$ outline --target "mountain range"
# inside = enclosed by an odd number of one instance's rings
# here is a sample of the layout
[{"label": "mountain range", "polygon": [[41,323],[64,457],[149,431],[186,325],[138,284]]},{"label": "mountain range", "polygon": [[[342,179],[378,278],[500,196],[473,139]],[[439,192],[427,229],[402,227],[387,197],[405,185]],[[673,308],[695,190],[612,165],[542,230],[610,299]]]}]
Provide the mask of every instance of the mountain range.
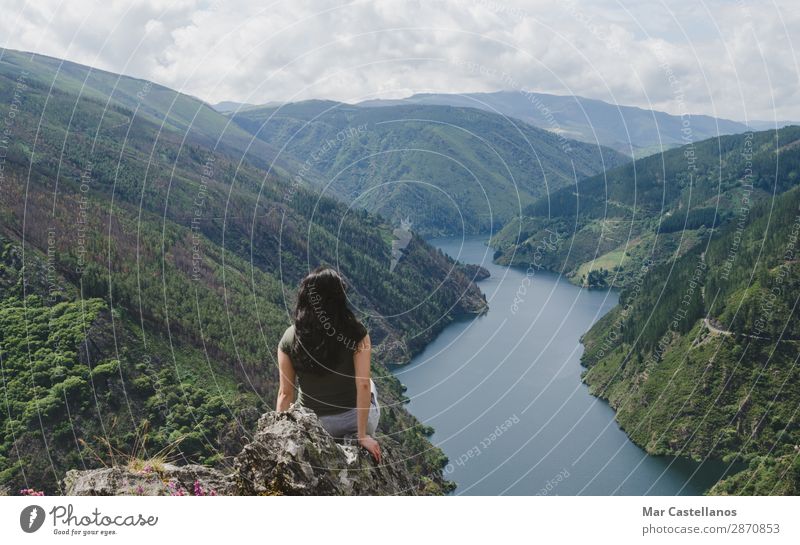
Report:
[{"label": "mountain range", "polygon": [[696,142],[720,135],[741,133],[748,130],[748,125],[735,121],[704,115],[673,115],[661,111],[609,103],[604,101],[577,96],[566,96],[522,91],[500,91],[488,93],[442,94],[416,94],[398,101],[373,100],[360,105],[381,106],[404,104],[435,104],[478,108],[521,120],[534,126],[554,132],[562,137],[610,147],[626,155],[638,158],[692,142]]},{"label": "mountain range", "polygon": [[416,232],[424,236],[488,233],[501,227],[537,198],[562,187],[574,185],[577,179],[594,174],[627,161],[625,156],[608,148],[560,138],[552,133],[500,115],[473,108],[431,105],[400,105],[377,108],[348,105],[340,102],[315,100],[271,107],[250,108],[230,113],[231,121],[274,149],[302,163],[298,176],[322,192],[378,214],[397,225],[408,219]]},{"label": "mountain range", "polygon": [[[389,107],[417,105],[431,105],[473,108],[508,117],[554,133],[564,140],[574,140],[609,147],[625,155],[639,158],[686,144],[721,135],[742,133],[748,130],[773,130],[797,123],[788,121],[749,120],[745,123],[706,115],[688,114],[684,116],[671,114],[661,111],[617,104],[578,96],[558,95],[521,90],[450,94],[442,93],[419,93],[400,99],[373,99],[356,103],[360,107]],[[213,106],[224,113],[250,109],[258,106],[233,102],[225,102]],[[276,107],[280,104],[269,104]]]}]

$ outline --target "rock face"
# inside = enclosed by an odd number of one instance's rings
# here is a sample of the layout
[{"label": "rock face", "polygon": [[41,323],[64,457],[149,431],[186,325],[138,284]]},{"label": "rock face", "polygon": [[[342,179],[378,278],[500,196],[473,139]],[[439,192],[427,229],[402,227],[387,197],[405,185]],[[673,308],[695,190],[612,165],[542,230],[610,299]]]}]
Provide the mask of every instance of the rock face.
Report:
[{"label": "rock face", "polygon": [[196,465],[177,466],[170,464],[158,465],[155,469],[146,465],[140,470],[118,467],[68,472],[64,480],[65,495],[355,495],[415,495],[424,490],[424,483],[407,469],[405,461],[398,453],[398,444],[387,437],[379,437],[382,453],[382,463],[377,465],[366,450],[355,444],[339,444],[323,429],[313,412],[302,408],[294,408],[284,413],[268,412],[259,419],[256,434],[235,458],[233,473]]},{"label": "rock face", "polygon": [[177,466],[170,464],[166,464],[157,470],[145,469],[138,471],[120,467],[110,467],[101,469],[81,471],[72,470],[67,472],[64,482],[65,495],[88,496],[137,495],[147,496],[192,495],[236,495],[237,493],[232,477],[214,469],[198,465]]},{"label": "rock face", "polygon": [[266,413],[260,419],[255,437],[235,459],[235,480],[240,493],[246,495],[416,495],[420,486],[411,476],[404,462],[395,453],[396,444],[388,438],[380,438],[382,462],[378,465],[365,450],[356,444],[346,445],[336,443],[321,426],[315,415],[306,409],[295,409],[285,413]]}]

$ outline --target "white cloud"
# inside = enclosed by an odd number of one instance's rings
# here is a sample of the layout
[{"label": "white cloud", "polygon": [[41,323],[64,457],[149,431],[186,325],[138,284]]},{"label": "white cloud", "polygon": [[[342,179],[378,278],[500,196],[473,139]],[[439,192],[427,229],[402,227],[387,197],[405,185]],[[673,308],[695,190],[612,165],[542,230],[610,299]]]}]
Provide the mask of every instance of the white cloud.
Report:
[{"label": "white cloud", "polygon": [[789,0],[678,2],[647,1],[553,0],[362,0],[351,2],[281,0],[265,5],[244,0],[123,2],[119,1],[60,2],[45,0],[33,3],[8,1],[0,27],[7,48],[30,50],[152,80],[214,102],[225,99],[252,102],[322,98],[355,101],[375,96],[396,97],[416,92],[490,91],[513,86],[560,94],[574,94],[679,113],[682,109],[737,119],[800,119],[800,89],[794,36],[800,36],[800,14]]}]

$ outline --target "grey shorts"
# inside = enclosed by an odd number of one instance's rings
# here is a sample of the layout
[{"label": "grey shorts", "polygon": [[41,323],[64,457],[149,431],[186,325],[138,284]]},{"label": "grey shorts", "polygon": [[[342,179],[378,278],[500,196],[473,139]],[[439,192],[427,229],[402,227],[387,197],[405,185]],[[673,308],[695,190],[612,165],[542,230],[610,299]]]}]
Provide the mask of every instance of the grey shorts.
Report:
[{"label": "grey shorts", "polygon": [[[342,438],[348,436],[356,436],[358,431],[357,424],[357,409],[353,408],[337,414],[320,416],[319,420],[328,433],[335,438]],[[367,434],[374,435],[377,428],[380,416],[380,407],[377,397],[377,390],[374,381],[370,380],[371,392],[371,398],[367,424]]]}]

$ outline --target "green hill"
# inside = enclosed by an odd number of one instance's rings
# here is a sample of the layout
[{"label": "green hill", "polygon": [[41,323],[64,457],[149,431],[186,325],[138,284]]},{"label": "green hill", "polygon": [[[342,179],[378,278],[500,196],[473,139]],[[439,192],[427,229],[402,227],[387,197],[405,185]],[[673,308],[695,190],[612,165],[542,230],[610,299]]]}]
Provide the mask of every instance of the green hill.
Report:
[{"label": "green hill", "polygon": [[[116,74],[48,56],[6,49],[2,49],[0,55],[0,74],[14,80],[23,70],[27,73],[26,82],[44,91],[52,86],[55,93],[68,93],[94,100],[105,109],[113,110],[123,108],[126,116],[135,115],[137,119],[148,121],[166,130],[182,134],[189,142],[222,152],[234,158],[244,158],[254,165],[265,168],[271,166],[282,173],[297,168],[288,157],[278,158],[278,153],[266,143],[256,140],[210,106],[199,99],[149,81]],[[117,120],[122,123],[129,121],[123,117]],[[80,122],[73,117],[72,124]]]},{"label": "green hill", "polygon": [[800,403],[800,317],[797,306],[800,295],[800,261],[797,256],[800,240],[800,188],[794,188],[775,198],[756,203],[743,223],[732,222],[717,235],[705,239],[680,257],[641,271],[641,277],[621,293],[619,305],[600,321],[584,336],[583,364],[588,368],[584,377],[592,393],[607,400],[616,411],[618,421],[632,439],[650,453],[719,458],[750,462],[746,472],[728,479],[713,489],[713,493],[795,493],[800,487],[797,468],[800,427],[797,420]]},{"label": "green hill", "polygon": [[509,223],[493,240],[497,262],[525,266],[531,264],[567,274],[576,284],[628,286],[646,261],[660,263],[686,252],[701,242],[710,230],[746,220],[753,204],[795,186],[800,175],[800,127],[792,126],[777,131],[768,131],[715,138],[635,161],[561,189],[527,207],[522,217]]},{"label": "green hill", "polygon": [[396,224],[407,217],[422,235],[435,235],[488,232],[519,216],[520,209],[556,189],[574,184],[575,180],[621,164],[628,159],[613,150],[562,138],[513,119],[476,109],[445,106],[405,105],[378,108],[354,106],[330,101],[317,100],[272,107],[252,108],[231,115],[234,122],[304,166],[295,174],[322,187],[325,193],[380,214]]},{"label": "green hill", "polygon": [[[445,490],[442,453],[427,442],[425,429],[403,409],[401,387],[385,366],[406,361],[456,316],[485,310],[484,298],[459,265],[414,236],[394,272],[390,272],[392,227],[378,218],[312,192],[241,154],[240,144],[250,137],[235,127],[230,139],[227,119],[192,98],[146,83],[36,56],[5,51],[0,59],[0,119],[4,120],[0,182],[0,362],[2,366],[0,429],[0,488],[36,487],[54,493],[66,469],[98,466],[132,457],[147,458],[164,451],[175,460],[225,466],[254,428],[257,415],[274,405],[278,377],[275,360],[277,342],[288,323],[296,284],[308,269],[325,262],[337,266],[349,281],[351,302],[368,325],[376,348],[374,371],[384,397],[382,429],[402,442],[408,466],[429,479],[431,493]],[[149,87],[144,100],[131,105],[134,89]],[[79,79],[88,73],[91,84],[82,95]],[[216,149],[209,138],[220,138]]]}]

